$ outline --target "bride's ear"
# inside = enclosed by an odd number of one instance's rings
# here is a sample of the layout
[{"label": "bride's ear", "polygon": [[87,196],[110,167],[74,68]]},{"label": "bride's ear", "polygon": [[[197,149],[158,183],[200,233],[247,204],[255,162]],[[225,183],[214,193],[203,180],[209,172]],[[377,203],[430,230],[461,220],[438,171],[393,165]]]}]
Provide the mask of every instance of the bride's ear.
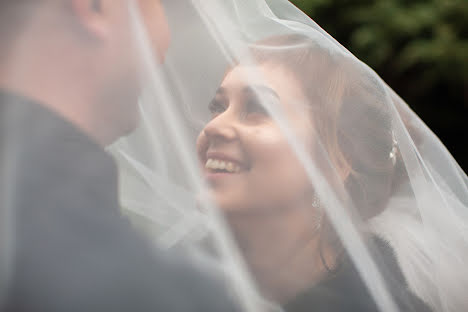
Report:
[{"label": "bride's ear", "polygon": [[78,22],[81,29],[85,31],[87,35],[98,40],[105,40],[110,31],[111,25],[109,18],[109,14],[108,10],[110,5],[109,1],[103,0],[73,0],[70,2],[72,11]]}]

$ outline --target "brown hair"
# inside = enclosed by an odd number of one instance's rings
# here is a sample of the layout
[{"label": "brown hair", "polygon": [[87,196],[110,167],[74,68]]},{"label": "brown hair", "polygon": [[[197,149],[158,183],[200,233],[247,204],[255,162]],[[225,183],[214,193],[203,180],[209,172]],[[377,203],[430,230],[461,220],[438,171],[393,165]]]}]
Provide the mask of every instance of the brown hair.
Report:
[{"label": "brown hair", "polygon": [[[352,57],[322,47],[311,39],[302,35],[286,35],[267,39],[257,43],[251,49],[255,61],[260,64],[270,64],[281,66],[295,75],[302,85],[303,92],[309,100],[312,121],[321,145],[323,149],[344,182],[345,189],[350,196],[361,220],[366,220],[382,212],[386,205],[395,185],[394,173],[398,165],[393,162],[390,156],[394,143],[389,105],[386,101],[385,90],[378,78],[364,65]],[[326,223],[323,230],[328,242],[337,241],[337,237],[330,224]]]}]

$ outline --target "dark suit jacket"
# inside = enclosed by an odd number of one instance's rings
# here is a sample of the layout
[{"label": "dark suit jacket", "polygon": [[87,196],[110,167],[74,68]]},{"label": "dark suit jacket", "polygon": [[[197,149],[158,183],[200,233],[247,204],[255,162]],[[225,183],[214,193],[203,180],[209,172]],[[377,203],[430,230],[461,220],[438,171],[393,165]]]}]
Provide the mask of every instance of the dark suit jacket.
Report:
[{"label": "dark suit jacket", "polygon": [[[353,263],[348,255],[345,255],[341,264],[336,272],[330,274],[327,278],[289,302],[284,308],[285,312],[376,312],[380,311]],[[369,242],[370,250],[384,278],[387,288],[400,311],[405,312],[430,312],[429,307],[413,294],[408,289],[406,282],[391,248],[386,242],[376,237],[372,237]]]},{"label": "dark suit jacket", "polygon": [[68,122],[40,105],[24,98],[0,91],[0,157],[2,198],[0,203],[10,209],[15,217],[14,228],[14,266],[3,311],[81,311],[201,311],[232,311],[233,307],[222,283],[201,273],[200,269],[182,257],[155,252],[140,236],[135,233],[119,212],[117,170],[114,161],[101,147]]}]

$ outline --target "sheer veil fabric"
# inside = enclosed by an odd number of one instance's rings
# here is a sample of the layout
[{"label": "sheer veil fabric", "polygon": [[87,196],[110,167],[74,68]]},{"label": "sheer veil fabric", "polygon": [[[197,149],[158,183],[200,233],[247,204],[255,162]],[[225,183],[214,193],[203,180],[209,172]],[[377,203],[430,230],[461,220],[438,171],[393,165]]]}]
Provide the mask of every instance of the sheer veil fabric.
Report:
[{"label": "sheer veil fabric", "polygon": [[[309,229],[321,228],[310,232],[310,241],[317,237],[332,237],[350,258],[370,292],[372,299],[381,311],[397,311],[402,308],[395,301],[389,286],[394,274],[386,268],[380,250],[367,238],[377,236],[390,246],[410,292],[436,311],[462,311],[468,306],[463,290],[468,286],[468,275],[463,265],[468,254],[467,217],[467,177],[443,145],[402,99],[381,80],[375,72],[356,58],[307,16],[286,0],[257,0],[195,1],[188,3],[166,3],[174,38],[165,65],[148,71],[148,90],[141,98],[142,125],[136,133],[111,148],[121,164],[122,209],[158,244],[170,248],[183,246],[212,258],[224,269],[245,309],[258,309],[259,302],[282,306],[285,300],[267,294],[261,278],[275,280],[274,276],[260,277],[244,250],[232,212],[218,201],[216,183],[225,184],[232,188],[241,188],[244,182],[249,185],[249,194],[267,194],[261,185],[257,190],[254,182],[233,181],[229,174],[215,183],[207,176],[207,171],[227,171],[228,163],[214,165],[207,155],[215,144],[214,134],[195,149],[197,136],[207,132],[210,124],[218,122],[220,128],[252,127],[270,123],[287,143],[302,171],[297,180],[305,180],[320,205],[310,203]],[[227,83],[220,96],[220,88],[234,76],[251,94],[260,107],[244,108],[250,102],[237,97]],[[258,214],[264,213],[267,220],[275,209],[255,213],[253,205],[242,212],[244,219],[258,220]],[[244,152],[238,161],[252,161],[249,174],[253,174],[256,164],[243,147],[239,147]],[[224,114],[232,114],[232,124],[222,122]],[[275,98],[263,89],[264,85],[276,92]],[[251,140],[260,151],[265,142]],[[306,116],[306,135],[300,126]],[[273,185],[268,196],[273,199],[276,190]],[[220,142],[228,136],[219,129]],[[320,278],[310,280],[310,286],[319,283]],[[269,252],[257,246],[256,253]],[[270,159],[282,157],[271,153]],[[285,90],[274,89],[282,84]],[[230,146],[225,141],[218,146]],[[296,179],[289,174],[284,179]],[[310,267],[318,264],[311,260]]]},{"label": "sheer veil fabric", "polygon": [[[209,0],[163,1],[171,31],[171,43],[163,64],[159,64],[140,11],[133,1],[128,0],[128,14],[136,52],[140,57],[145,87],[139,99],[140,123],[137,129],[108,148],[119,164],[121,212],[158,248],[182,250],[210,269],[206,272],[224,279],[241,311],[283,311],[296,298],[325,289],[331,298],[339,300],[348,290],[325,286],[349,267],[362,283],[355,287],[362,297],[353,298],[357,305],[374,306],[380,311],[418,311],[410,301],[411,295],[435,311],[453,312],[468,310],[468,273],[464,266],[468,255],[468,179],[443,144],[397,94],[370,68],[355,57],[312,20],[287,0]],[[16,191],[9,186],[23,172],[15,166],[14,148],[0,158],[2,207],[0,214],[0,278],[7,281],[14,260],[10,256],[15,244],[13,224],[15,213],[7,199]],[[1,144],[15,144],[14,135]],[[0,284],[0,300],[4,290]]]},{"label": "sheer veil fabric", "polygon": [[[279,132],[302,170],[297,179],[305,182],[319,204],[314,206],[310,200],[309,226],[311,242],[319,236],[327,243],[331,239],[353,262],[380,311],[398,311],[401,307],[396,303],[390,285],[395,275],[386,266],[379,249],[367,238],[375,236],[386,242],[392,249],[409,291],[436,311],[462,311],[468,306],[464,292],[468,284],[468,275],[463,267],[468,253],[467,212],[468,196],[466,175],[439,140],[399,96],[383,82],[375,72],[357,59],[308,17],[286,0],[257,0],[195,1],[189,3],[173,2],[166,5],[173,37],[165,65],[160,67],[147,57],[148,87],[140,102],[142,124],[136,132],[110,148],[120,163],[123,211],[158,245],[167,248],[186,248],[211,260],[224,271],[244,309],[254,311],[267,302],[279,308],[285,300],[266,291],[262,280],[275,280],[275,276],[261,276],[244,251],[241,238],[236,233],[236,208],[226,208],[216,193],[223,183],[234,189],[250,185],[247,195],[256,193],[275,199],[275,185],[267,192],[247,177],[242,181],[240,176],[253,175],[257,165],[239,137],[240,143],[230,143],[220,129],[219,140],[207,135],[209,124],[218,122],[220,128],[231,127],[240,136],[237,126],[252,129],[268,124]],[[221,174],[237,164],[214,164],[207,155],[217,141],[224,141],[215,148],[230,150],[229,144],[239,146],[238,166],[252,166],[247,173],[209,179],[210,171]],[[227,83],[220,96],[220,87],[232,79],[249,90],[258,107],[246,108],[250,100],[243,100],[247,95],[238,98]],[[257,220],[261,214],[268,220],[276,210],[256,212],[253,205],[241,213],[243,219]],[[148,44],[136,26],[140,49],[144,53]],[[197,150],[195,142],[200,133],[205,133],[205,140]],[[268,142],[251,140],[259,152]],[[265,85],[277,93],[273,98],[265,89]],[[257,246],[256,254],[271,252]],[[321,279],[312,278],[308,283],[315,286]],[[296,180],[294,175],[284,175],[285,179]],[[224,114],[232,114],[223,125]],[[270,159],[282,157],[270,152]],[[292,172],[296,166],[286,162]],[[254,174],[269,176],[260,170]],[[319,264],[311,260],[310,267]]]}]

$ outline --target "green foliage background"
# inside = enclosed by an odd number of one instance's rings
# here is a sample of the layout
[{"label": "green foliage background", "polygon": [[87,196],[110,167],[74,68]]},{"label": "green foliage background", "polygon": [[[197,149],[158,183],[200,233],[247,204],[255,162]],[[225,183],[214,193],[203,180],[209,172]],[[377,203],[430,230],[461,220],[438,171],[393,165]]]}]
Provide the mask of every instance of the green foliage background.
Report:
[{"label": "green foliage background", "polygon": [[292,2],[313,19],[323,28],[359,58],[376,70],[379,74],[412,108],[441,139],[467,173],[468,166],[468,0],[292,0]]}]

